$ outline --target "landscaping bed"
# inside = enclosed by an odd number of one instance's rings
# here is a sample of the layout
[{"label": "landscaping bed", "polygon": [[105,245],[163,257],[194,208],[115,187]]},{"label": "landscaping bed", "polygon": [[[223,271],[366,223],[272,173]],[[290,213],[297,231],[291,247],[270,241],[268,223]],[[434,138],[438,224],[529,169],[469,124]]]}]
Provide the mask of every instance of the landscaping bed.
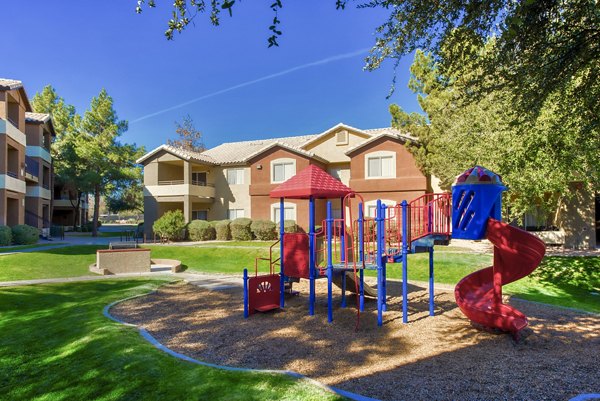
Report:
[{"label": "landscaping bed", "polygon": [[[511,299],[512,304],[529,316],[530,328],[526,329],[522,342],[516,345],[510,336],[492,334],[474,329],[456,307],[452,292],[436,292],[436,317],[427,317],[428,295],[422,288],[410,286],[410,324],[402,325],[400,298],[393,296],[389,301],[389,312],[384,314],[384,327],[376,327],[375,301],[367,302],[367,311],[361,314],[359,331],[355,331],[356,309],[335,307],[333,324],[327,324],[325,281],[318,281],[316,316],[307,317],[307,288],[306,281],[295,287],[303,294],[289,299],[285,311],[254,315],[243,320],[241,289],[210,291],[181,283],[164,286],[156,293],[114,306],[110,313],[128,322],[142,325],[169,348],[207,362],[234,366],[264,369],[290,369],[342,389],[381,399],[567,399],[582,393],[598,392],[600,381],[597,362],[600,358],[600,316]],[[388,282],[389,295],[400,294],[399,282]],[[356,298],[348,297],[348,304],[352,306]]]}]

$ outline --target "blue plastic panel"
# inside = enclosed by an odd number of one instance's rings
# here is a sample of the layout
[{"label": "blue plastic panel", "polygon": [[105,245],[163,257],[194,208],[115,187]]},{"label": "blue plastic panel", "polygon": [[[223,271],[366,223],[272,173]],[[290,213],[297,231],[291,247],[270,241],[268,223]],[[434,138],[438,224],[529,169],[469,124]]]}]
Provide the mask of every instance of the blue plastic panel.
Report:
[{"label": "blue plastic panel", "polygon": [[487,221],[490,217],[501,221],[501,193],[507,188],[502,185],[488,184],[464,184],[452,186],[452,238],[476,240],[485,238],[486,234]]}]

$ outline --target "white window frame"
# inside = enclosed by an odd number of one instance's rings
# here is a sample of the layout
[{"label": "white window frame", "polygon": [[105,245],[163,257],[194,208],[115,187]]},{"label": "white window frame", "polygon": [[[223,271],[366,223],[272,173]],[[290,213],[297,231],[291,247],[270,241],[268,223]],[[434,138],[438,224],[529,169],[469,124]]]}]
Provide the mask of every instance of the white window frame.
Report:
[{"label": "white window frame", "polygon": [[[271,204],[271,221],[277,223],[279,222],[280,212],[279,210],[280,206],[280,202]],[[297,223],[297,205],[294,203],[288,202],[284,202],[284,210],[289,209],[293,210],[292,211],[293,218],[289,219],[284,219],[287,220],[293,220]]]},{"label": "white window frame", "polygon": [[[365,164],[365,179],[391,179],[396,178],[396,153],[392,151],[377,151],[365,155],[364,166]],[[381,159],[383,158],[391,158],[391,164],[390,168],[389,175],[383,175],[383,170],[381,176],[369,176],[369,161],[375,159]]]},{"label": "white window frame", "polygon": [[[229,185],[241,185],[245,184],[245,168],[229,168],[227,169],[226,170],[226,179]],[[235,182],[230,182],[229,177],[230,179],[229,174],[231,172],[235,172]]]},{"label": "white window frame", "polygon": [[[296,160],[291,158],[281,158],[270,161],[270,167],[271,183],[274,184],[285,182],[296,174]],[[292,173],[289,177],[285,178],[285,166],[284,169],[284,179],[279,181],[275,179],[275,165],[286,165],[291,163],[292,167]]]},{"label": "white window frame", "polygon": [[[364,203],[364,211],[365,217],[375,218],[376,217],[375,213],[376,213],[377,200],[372,200]],[[381,203],[384,204],[389,207],[392,206],[392,207],[397,205],[397,202],[392,200],[386,199],[381,199]],[[371,215],[371,210],[373,210],[373,215]]]},{"label": "white window frame", "polygon": [[[228,209],[227,213],[227,217],[229,220],[233,220],[237,218],[240,218],[245,217],[246,213],[245,214],[245,209],[241,208],[236,208],[234,209]],[[235,217],[231,215],[235,213]]]}]

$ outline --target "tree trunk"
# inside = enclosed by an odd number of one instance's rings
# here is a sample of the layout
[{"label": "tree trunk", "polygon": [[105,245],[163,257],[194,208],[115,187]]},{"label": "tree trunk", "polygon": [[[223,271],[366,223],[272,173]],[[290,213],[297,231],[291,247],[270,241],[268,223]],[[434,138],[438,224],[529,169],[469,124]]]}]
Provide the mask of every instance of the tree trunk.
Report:
[{"label": "tree trunk", "polygon": [[92,231],[92,235],[93,237],[97,237],[97,229],[99,217],[100,197],[100,189],[99,185],[95,185],[94,188],[94,205],[93,216]]},{"label": "tree trunk", "polygon": [[[74,211],[73,226],[73,230],[76,231],[78,225],[79,219],[80,210],[81,196],[81,192],[77,191],[75,195],[77,201],[74,205],[72,199],[70,199],[71,206],[73,207]],[[71,193],[69,190],[69,198],[71,198]]]}]

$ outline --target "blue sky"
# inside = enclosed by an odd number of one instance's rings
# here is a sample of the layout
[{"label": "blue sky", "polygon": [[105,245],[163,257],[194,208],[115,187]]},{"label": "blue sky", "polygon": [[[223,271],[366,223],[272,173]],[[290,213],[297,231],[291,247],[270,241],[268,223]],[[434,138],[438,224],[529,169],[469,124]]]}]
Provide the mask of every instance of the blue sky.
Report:
[{"label": "blue sky", "polygon": [[49,83],[82,114],[91,99],[104,87],[114,99],[119,117],[130,122],[128,131],[121,139],[152,149],[174,136],[174,122],[189,113],[208,147],[227,141],[318,133],[340,122],[363,128],[376,128],[390,125],[389,103],[397,103],[410,112],[419,110],[415,95],[406,88],[412,56],[404,57],[398,69],[397,91],[390,99],[386,99],[393,75],[391,61],[375,72],[363,72],[364,58],[374,42],[374,29],[386,18],[384,10],[335,10],[335,0],[286,1],[280,15],[283,33],[279,48],[267,48],[268,27],[273,16],[267,2],[246,1],[236,3],[233,19],[223,13],[220,27],[212,27],[205,15],[198,16],[195,24],[169,42],[163,35],[170,12],[170,1],[157,1],[159,8],[146,10],[140,15],[134,13],[136,0],[72,1],[35,1],[2,2],[0,14],[12,17],[3,19],[3,60],[0,66],[0,76],[22,80],[30,97]]}]

